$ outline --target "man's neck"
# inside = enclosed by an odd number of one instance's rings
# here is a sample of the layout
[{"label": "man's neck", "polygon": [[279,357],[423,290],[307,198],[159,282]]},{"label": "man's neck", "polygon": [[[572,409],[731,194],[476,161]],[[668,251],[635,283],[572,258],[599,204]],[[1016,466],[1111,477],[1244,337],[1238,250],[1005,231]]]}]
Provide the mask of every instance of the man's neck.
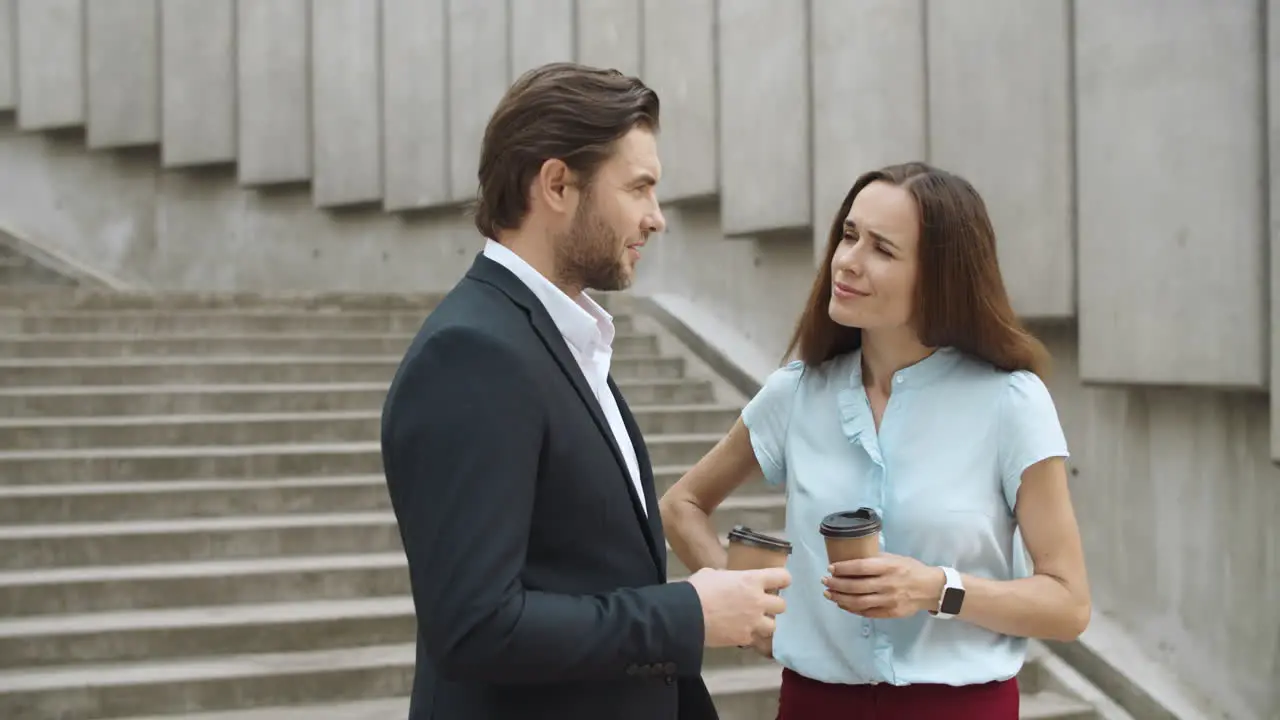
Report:
[{"label": "man's neck", "polygon": [[545,278],[556,286],[570,298],[577,299],[584,288],[564,283],[557,272],[554,252],[548,237],[543,233],[528,229],[519,230],[500,233],[500,237],[494,239],[526,262]]}]

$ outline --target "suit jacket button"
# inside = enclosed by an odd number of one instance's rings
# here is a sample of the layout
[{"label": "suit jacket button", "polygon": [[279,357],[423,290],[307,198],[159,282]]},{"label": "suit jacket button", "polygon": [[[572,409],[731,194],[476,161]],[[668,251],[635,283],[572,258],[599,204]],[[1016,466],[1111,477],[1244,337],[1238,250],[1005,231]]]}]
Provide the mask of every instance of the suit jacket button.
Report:
[{"label": "suit jacket button", "polygon": [[676,678],[672,675],[668,675],[664,678],[666,685],[672,685],[676,683]]}]

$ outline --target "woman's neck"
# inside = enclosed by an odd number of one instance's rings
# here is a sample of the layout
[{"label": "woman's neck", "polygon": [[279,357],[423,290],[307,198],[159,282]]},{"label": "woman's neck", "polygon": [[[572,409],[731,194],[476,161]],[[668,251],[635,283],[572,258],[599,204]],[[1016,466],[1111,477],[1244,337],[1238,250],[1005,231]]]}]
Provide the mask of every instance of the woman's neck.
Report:
[{"label": "woman's neck", "polygon": [[912,331],[905,329],[862,331],[862,360],[863,381],[865,388],[878,390],[886,396],[891,392],[892,379],[895,373],[919,362],[933,353],[937,349],[923,345]]}]

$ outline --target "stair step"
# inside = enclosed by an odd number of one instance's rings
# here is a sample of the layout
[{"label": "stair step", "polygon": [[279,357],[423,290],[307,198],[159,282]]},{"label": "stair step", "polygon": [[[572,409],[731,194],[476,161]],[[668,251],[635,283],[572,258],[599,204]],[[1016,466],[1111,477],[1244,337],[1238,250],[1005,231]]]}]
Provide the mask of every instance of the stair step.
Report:
[{"label": "stair step", "polygon": [[[415,336],[411,333],[334,333],[318,334],[293,331],[282,333],[244,334],[220,334],[207,332],[196,334],[51,334],[46,333],[0,334],[0,357],[25,358],[68,357],[126,357],[183,355],[291,354],[363,355],[402,354]],[[658,344],[656,335],[619,333],[612,347],[617,355],[658,355]]]},{"label": "stair step", "polygon": [[[40,310],[20,311],[0,309],[0,333],[95,333],[118,334],[167,333],[290,332],[354,332],[415,333],[421,326],[427,313],[423,311],[370,311],[240,310]],[[634,317],[627,315],[614,316],[615,330],[620,333],[630,332],[635,328]]]},{"label": "stair step", "polygon": [[[196,517],[117,522],[0,525],[0,570],[19,570],[179,562],[244,558],[396,552],[402,549],[394,514],[389,510],[374,511],[216,517]],[[727,499],[715,516],[720,534],[726,533],[733,524],[742,523],[758,528],[782,526],[786,500],[780,493],[760,496],[737,496]]]},{"label": "stair step", "polygon": [[[361,382],[262,383],[111,385],[73,385],[34,387],[0,386],[0,417],[13,418],[53,416],[82,417],[134,415],[269,412],[303,412],[371,409],[381,410],[388,388],[387,379]],[[710,403],[715,399],[712,384],[706,380],[690,378],[619,379],[615,382],[634,411],[645,405]]]},{"label": "stair step", "polygon": [[[190,716],[198,711],[241,710],[262,713],[265,706],[327,703],[355,702],[380,699],[387,704],[364,705],[362,709],[380,711],[411,690],[415,647],[409,643],[281,653],[270,653],[117,664],[92,665],[0,672],[0,715],[9,720],[119,718],[150,713]],[[725,720],[762,720],[775,710],[780,670],[769,663],[749,666],[704,670],[704,677],[718,704],[725,707]],[[223,717],[254,717],[241,712]]]},{"label": "stair step", "polygon": [[[408,594],[344,599],[176,608],[0,619],[0,670],[154,660],[334,649],[355,646],[414,642],[416,630],[413,599]],[[766,661],[755,653],[732,648],[708,650],[703,662],[707,668],[753,664]]]},{"label": "stair step", "polygon": [[[304,512],[385,510],[390,507],[383,474],[374,473],[362,475],[299,477],[176,480],[110,481],[37,485],[0,485],[0,525],[47,524],[69,522],[97,522]],[[655,491],[659,497],[688,469],[683,466],[655,467]],[[758,474],[739,489],[729,501],[752,495],[777,493]]]},{"label": "stair step", "polygon": [[[295,383],[337,381],[351,382],[390,381],[402,359],[402,354],[390,355],[330,355],[224,356],[213,357],[191,356],[96,358],[40,358],[0,359],[0,386],[53,386],[76,385],[204,383]],[[617,355],[612,360],[612,374],[615,379],[679,378],[685,375],[685,359],[681,357],[632,356]]]},{"label": "stair step", "polygon": [[6,608],[6,617],[145,610],[180,607],[285,602],[305,600],[335,600],[408,594],[410,584],[402,551],[380,553],[254,558],[213,561],[163,563],[6,571],[0,571],[0,607]]},{"label": "stair step", "polygon": [[[380,442],[373,440],[360,442],[340,442],[234,445],[83,448],[0,451],[0,479],[9,484],[29,484],[80,483],[96,480],[192,479],[376,474],[383,472]],[[690,465],[701,459],[723,436],[719,433],[650,435],[645,442],[653,466]]]},{"label": "stair step", "polygon": [[[358,409],[317,411],[50,417],[0,417],[0,448],[19,450],[89,447],[121,447],[154,445],[187,446],[362,441],[377,440],[380,434],[381,398],[374,406]],[[632,411],[644,435],[683,433],[725,433],[739,414],[738,406],[707,405],[637,405]]]},{"label": "stair step", "polygon": [[438,305],[443,296],[439,293],[382,293],[301,291],[297,292],[270,292],[130,291],[78,288],[72,291],[65,290],[38,292],[0,291],[0,306],[29,311],[124,311],[175,312],[215,310],[249,312],[274,311],[309,312],[416,311],[424,315]]},{"label": "stair step", "polygon": [[1024,693],[1020,699],[1020,711],[1019,716],[1021,720],[1101,720],[1097,709],[1086,703],[1052,691],[1041,691],[1032,693]]}]

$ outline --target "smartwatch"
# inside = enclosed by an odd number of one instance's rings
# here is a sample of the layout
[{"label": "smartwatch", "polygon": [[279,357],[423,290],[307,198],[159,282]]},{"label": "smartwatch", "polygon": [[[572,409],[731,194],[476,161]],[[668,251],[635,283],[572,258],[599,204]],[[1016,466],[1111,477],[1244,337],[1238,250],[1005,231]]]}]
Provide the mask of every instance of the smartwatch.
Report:
[{"label": "smartwatch", "polygon": [[960,574],[952,567],[940,567],[945,576],[945,584],[940,599],[937,611],[930,611],[936,618],[949,619],[954,617],[960,613],[963,602],[965,591]]}]

